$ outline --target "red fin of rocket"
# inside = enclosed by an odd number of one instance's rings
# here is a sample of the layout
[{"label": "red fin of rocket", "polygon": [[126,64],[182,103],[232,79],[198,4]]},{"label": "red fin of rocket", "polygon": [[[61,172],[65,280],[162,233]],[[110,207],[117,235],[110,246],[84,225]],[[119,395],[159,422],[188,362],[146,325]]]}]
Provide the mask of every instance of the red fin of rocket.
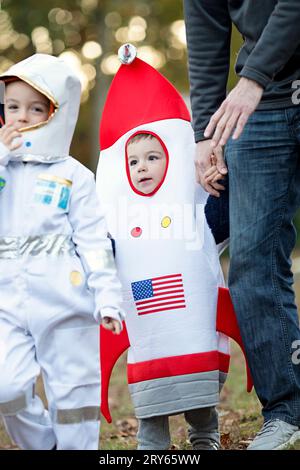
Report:
[{"label": "red fin of rocket", "polygon": [[229,289],[220,287],[219,289],[217,311],[217,331],[223,333],[237,342],[241,348],[243,352],[245,358],[247,375],[247,391],[250,393],[253,387],[253,382],[247,360],[245,350],[241,336],[236,316],[230,296]]},{"label": "red fin of rocket", "polygon": [[108,391],[111,374],[114,366],[120,356],[127,350],[130,345],[125,322],[123,322],[123,329],[120,335],[114,335],[111,331],[107,330],[102,326],[100,328],[100,348],[101,370],[101,412],[108,423],[112,422],[108,401]]}]

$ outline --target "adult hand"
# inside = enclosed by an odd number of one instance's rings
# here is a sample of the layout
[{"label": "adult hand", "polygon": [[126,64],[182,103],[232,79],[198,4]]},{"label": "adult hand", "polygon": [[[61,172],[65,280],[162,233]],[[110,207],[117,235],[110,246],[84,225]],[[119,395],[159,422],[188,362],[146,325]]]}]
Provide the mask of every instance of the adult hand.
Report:
[{"label": "adult hand", "polygon": [[256,109],[261,99],[263,92],[263,88],[258,84],[255,81],[242,77],[238,83],[228,95],[219,108],[211,118],[207,127],[204,133],[205,137],[212,137],[211,146],[214,148],[219,145],[224,146],[228,140],[233,130],[234,130],[232,139],[236,139],[240,136],[249,117]]},{"label": "adult hand", "polygon": [[[227,174],[227,168],[223,158],[223,149],[219,146],[213,149],[212,149],[210,140],[205,140],[197,143],[196,148],[195,163],[196,177],[196,181],[201,184],[205,191],[206,191],[212,195],[218,197],[220,196],[219,190],[224,190],[225,188],[216,181],[222,177]],[[211,166],[214,166],[213,171],[214,181],[206,178],[210,173]]]},{"label": "adult hand", "polygon": [[19,124],[15,124],[9,123],[5,125],[0,129],[0,142],[1,142],[11,151],[12,151],[18,148],[22,145],[22,141],[14,142],[12,141],[17,138],[22,136],[22,135],[18,130]]}]

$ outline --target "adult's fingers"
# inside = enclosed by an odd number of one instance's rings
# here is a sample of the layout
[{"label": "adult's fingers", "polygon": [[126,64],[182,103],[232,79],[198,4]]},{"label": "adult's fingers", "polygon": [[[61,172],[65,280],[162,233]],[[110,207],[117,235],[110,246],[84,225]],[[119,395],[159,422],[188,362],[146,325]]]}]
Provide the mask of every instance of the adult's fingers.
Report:
[{"label": "adult's fingers", "polygon": [[236,125],[236,127],[232,137],[235,140],[239,138],[247,122],[250,115],[244,112],[240,115]]},{"label": "adult's fingers", "polygon": [[222,116],[218,122],[215,129],[213,136],[212,135],[211,147],[214,148],[219,145],[220,140],[223,134],[225,128],[231,116],[231,113],[228,109]]},{"label": "adult's fingers", "polygon": [[212,136],[214,131],[216,127],[223,115],[225,111],[225,108],[224,101],[221,106],[219,108],[213,115],[210,120],[204,132],[204,136],[207,138]]},{"label": "adult's fingers", "polygon": [[222,175],[226,175],[228,171],[227,168],[224,158],[223,153],[223,148],[219,146],[214,149],[214,153],[216,164],[216,166],[218,170]]},{"label": "adult's fingers", "polygon": [[195,170],[196,178],[197,183],[202,184],[202,180],[207,170],[210,169],[210,159],[208,162],[200,160],[195,160],[194,162],[195,166]]},{"label": "adult's fingers", "polygon": [[228,121],[223,132],[219,142],[221,146],[224,146],[227,142],[229,138],[239,119],[240,114],[239,113],[238,111],[235,111],[232,115],[230,119]]}]

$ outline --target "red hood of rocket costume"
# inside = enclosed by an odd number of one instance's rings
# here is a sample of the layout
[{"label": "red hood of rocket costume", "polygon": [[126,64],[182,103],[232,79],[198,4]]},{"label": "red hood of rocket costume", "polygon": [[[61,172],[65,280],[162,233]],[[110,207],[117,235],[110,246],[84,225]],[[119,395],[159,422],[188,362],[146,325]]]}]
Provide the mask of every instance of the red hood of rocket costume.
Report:
[{"label": "red hood of rocket costume", "polygon": [[190,114],[182,98],[178,92],[170,82],[151,66],[137,58],[130,65],[121,65],[111,84],[102,116],[100,127],[100,148],[103,150],[111,146],[123,135],[130,130],[147,123],[168,119],[182,119],[186,121],[191,121]]}]

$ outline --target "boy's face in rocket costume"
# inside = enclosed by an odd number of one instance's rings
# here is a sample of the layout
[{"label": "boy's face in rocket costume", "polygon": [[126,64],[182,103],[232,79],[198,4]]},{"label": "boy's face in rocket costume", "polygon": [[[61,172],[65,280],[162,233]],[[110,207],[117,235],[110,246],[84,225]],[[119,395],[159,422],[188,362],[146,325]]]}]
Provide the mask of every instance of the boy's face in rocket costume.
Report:
[{"label": "boy's face in rocket costume", "polygon": [[152,134],[147,136],[136,136],[127,144],[127,155],[131,181],[134,187],[139,191],[145,194],[150,194],[156,189],[161,182],[164,176],[167,162],[166,156],[162,146],[158,140]]},{"label": "boy's face in rocket costume", "polygon": [[49,113],[49,100],[45,96],[23,81],[19,80],[6,84],[4,110],[5,122],[8,123],[14,124],[20,128],[24,127],[28,127],[47,121]]}]

